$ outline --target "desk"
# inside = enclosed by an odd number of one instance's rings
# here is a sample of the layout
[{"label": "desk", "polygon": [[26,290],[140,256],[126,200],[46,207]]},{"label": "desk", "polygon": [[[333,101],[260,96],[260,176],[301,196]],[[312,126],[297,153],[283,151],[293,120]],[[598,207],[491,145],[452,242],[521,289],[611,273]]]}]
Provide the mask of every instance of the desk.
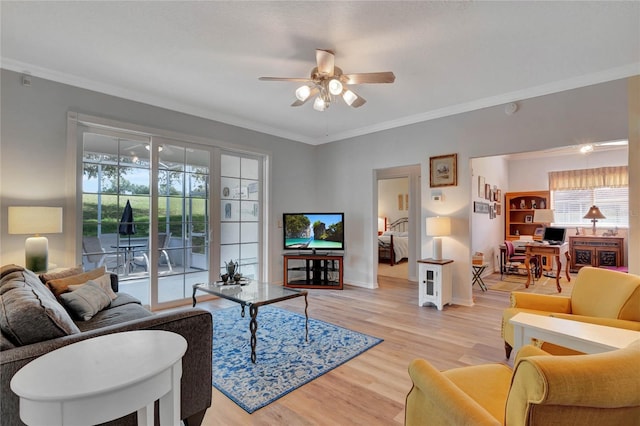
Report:
[{"label": "desk", "polygon": [[[134,256],[136,249],[146,248],[148,244],[144,243],[121,243],[118,245],[111,245],[111,248],[114,248],[118,250],[118,252],[122,251],[124,254],[124,275],[128,276],[129,272],[135,270]],[[147,265],[149,264],[147,255],[143,252],[143,256]]]},{"label": "desk", "polygon": [[159,400],[159,424],[164,425],[180,425],[180,391],[182,371],[182,358],[187,348],[187,341],[178,334],[164,331],[140,330],[104,335],[82,341],[54,350],[30,362],[16,373],[10,383],[11,389],[20,397],[20,419],[28,425],[84,425],[101,423],[116,419],[137,411],[138,425],[154,425],[154,401]]},{"label": "desk", "polygon": [[510,319],[514,327],[514,348],[515,354],[523,346],[530,343],[532,338],[555,344],[589,354],[614,350],[623,348],[640,338],[640,332],[636,331],[587,323],[552,317],[520,312]]},{"label": "desk", "polygon": [[486,291],[487,289],[482,277],[482,273],[485,271],[488,266],[488,263],[484,263],[480,265],[474,264],[472,264],[472,268],[473,276],[472,286],[477,283],[481,289],[482,291]]},{"label": "desk", "polygon": [[557,289],[559,293],[562,291],[559,281],[561,273],[561,255],[564,254],[566,258],[565,269],[567,281],[570,281],[569,268],[571,257],[569,253],[569,244],[566,242],[560,245],[550,245],[539,243],[527,244],[525,247],[525,265],[527,269],[527,281],[525,285],[528,289],[532,277],[530,265],[530,258],[533,256],[554,256],[557,264],[556,281]]}]

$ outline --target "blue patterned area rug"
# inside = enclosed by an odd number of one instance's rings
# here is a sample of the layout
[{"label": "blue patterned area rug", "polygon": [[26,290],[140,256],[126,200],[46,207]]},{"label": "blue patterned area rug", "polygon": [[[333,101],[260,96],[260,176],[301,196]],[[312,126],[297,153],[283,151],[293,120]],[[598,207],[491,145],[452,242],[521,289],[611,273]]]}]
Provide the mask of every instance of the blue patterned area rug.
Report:
[{"label": "blue patterned area rug", "polygon": [[256,356],[256,364],[251,363],[250,356],[251,352],[248,308],[244,319],[240,316],[241,310],[240,306],[213,311],[213,386],[250,414],[301,386],[337,367],[383,341],[382,340],[309,317],[309,341],[305,342],[305,316],[271,306],[264,306],[259,309],[257,318],[258,322]]}]

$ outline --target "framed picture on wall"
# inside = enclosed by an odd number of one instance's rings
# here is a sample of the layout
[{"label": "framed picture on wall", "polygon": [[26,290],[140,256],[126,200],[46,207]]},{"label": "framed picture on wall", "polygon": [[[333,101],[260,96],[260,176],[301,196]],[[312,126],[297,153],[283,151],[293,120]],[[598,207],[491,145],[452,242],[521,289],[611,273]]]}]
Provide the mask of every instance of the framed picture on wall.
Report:
[{"label": "framed picture on wall", "polygon": [[490,184],[485,184],[485,193],[484,198],[488,200],[492,199],[491,198],[491,188]]},{"label": "framed picture on wall", "polygon": [[429,161],[430,167],[430,187],[457,186],[457,154],[449,154],[440,156],[430,157]]},{"label": "framed picture on wall", "polygon": [[484,198],[485,190],[485,178],[481,176],[478,176],[478,197],[480,198]]},{"label": "framed picture on wall", "polygon": [[489,205],[488,203],[480,202],[474,202],[474,213],[479,213],[488,214],[489,212]]}]

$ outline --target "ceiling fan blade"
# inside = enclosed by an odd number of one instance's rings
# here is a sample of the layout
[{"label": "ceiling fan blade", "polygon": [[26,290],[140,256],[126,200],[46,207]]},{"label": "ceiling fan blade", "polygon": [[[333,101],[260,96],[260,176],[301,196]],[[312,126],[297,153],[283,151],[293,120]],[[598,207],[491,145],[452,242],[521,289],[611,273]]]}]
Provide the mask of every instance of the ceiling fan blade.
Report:
[{"label": "ceiling fan blade", "polygon": [[344,82],[347,84],[360,84],[383,83],[393,83],[395,80],[395,75],[391,72],[376,72],[374,73],[365,73],[345,74],[341,77],[348,79]]},{"label": "ceiling fan blade", "polygon": [[259,77],[259,80],[264,81],[280,81],[301,82],[309,82],[313,81],[308,78],[293,78],[273,77]]},{"label": "ceiling fan blade", "polygon": [[303,105],[308,101],[314,97],[319,93],[319,89],[317,87],[313,87],[310,92],[309,96],[303,101],[302,101],[298,99],[293,103],[290,106],[295,107]]},{"label": "ceiling fan blade", "polygon": [[355,108],[359,108],[360,107],[366,103],[366,100],[360,96],[358,94],[358,98],[351,104],[351,107]]},{"label": "ceiling fan blade", "polygon": [[332,76],[334,75],[334,63],[335,57],[333,51],[321,49],[316,49],[316,54],[317,68],[319,73],[323,75]]}]

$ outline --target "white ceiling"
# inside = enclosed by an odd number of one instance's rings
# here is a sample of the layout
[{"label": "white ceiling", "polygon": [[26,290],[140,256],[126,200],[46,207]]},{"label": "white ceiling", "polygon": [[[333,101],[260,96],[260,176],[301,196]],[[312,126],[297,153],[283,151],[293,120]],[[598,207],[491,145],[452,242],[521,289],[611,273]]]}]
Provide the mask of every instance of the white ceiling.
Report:
[{"label": "white ceiling", "polygon": [[[587,2],[383,1],[377,2],[347,1],[320,2],[300,1],[105,2],[1,1],[1,67],[207,118],[311,144],[318,144],[471,110],[640,74],[640,2],[598,1]],[[348,108],[342,101],[336,102],[325,112],[314,111],[310,102],[299,108],[290,107],[297,83],[257,81],[259,76],[307,77],[315,62],[315,48],[335,49],[336,63],[346,73],[393,71],[397,78],[395,84],[359,85],[354,90],[369,101],[359,109]]]}]

